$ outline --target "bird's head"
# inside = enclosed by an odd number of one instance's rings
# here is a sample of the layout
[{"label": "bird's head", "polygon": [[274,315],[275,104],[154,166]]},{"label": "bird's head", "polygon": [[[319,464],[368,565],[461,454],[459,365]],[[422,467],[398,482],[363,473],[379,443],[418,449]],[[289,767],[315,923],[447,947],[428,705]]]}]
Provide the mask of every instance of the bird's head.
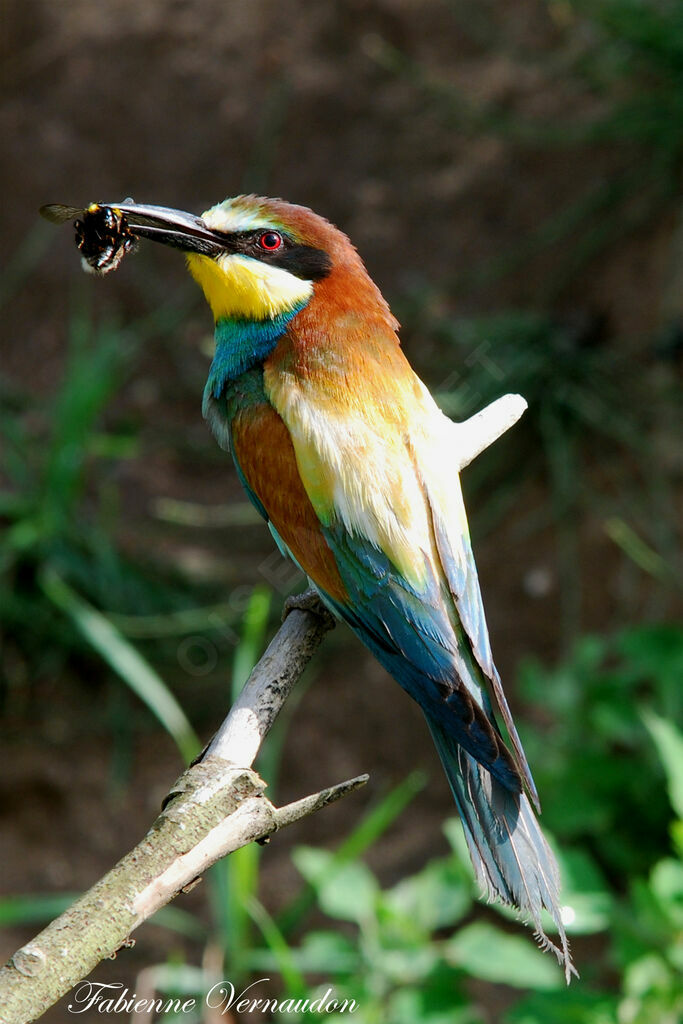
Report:
[{"label": "bird's head", "polygon": [[[125,225],[125,236],[147,238],[184,251],[191,274],[203,290],[216,322],[216,353],[209,382],[211,392],[218,395],[225,381],[266,360],[286,332],[291,339],[298,333],[291,323],[298,314],[299,335],[329,345],[331,341],[352,350],[372,329],[373,323],[392,333],[397,324],[347,236],[312,210],[276,199],[247,195],[224,200],[199,216],[166,207],[141,205],[129,200],[109,206],[95,204],[86,211],[91,216],[107,208],[115,212],[114,235],[103,238],[99,223],[91,225],[96,249],[108,242],[109,269],[117,265],[125,249],[115,234],[116,224]],[[46,207],[45,214],[50,219],[63,220],[63,211],[79,213],[64,207]]]},{"label": "bird's head", "polygon": [[309,210],[280,201],[252,196],[239,196],[216,205],[204,213],[201,219],[216,240],[216,249],[211,253],[188,250],[187,261],[191,274],[203,290],[217,323],[224,319],[263,321],[290,317],[306,306],[314,294],[316,284],[330,274],[335,258],[339,259],[348,243],[344,236],[329,224]]},{"label": "bird's head", "polygon": [[133,233],[182,250],[186,253],[189,270],[202,289],[217,322],[225,318],[260,321],[291,314],[309,304],[318,284],[339,270],[367,276],[359,256],[347,237],[329,222],[309,209],[276,199],[244,195],[228,199],[210,208],[201,217],[165,207],[145,206],[128,201],[115,206],[125,217]]}]

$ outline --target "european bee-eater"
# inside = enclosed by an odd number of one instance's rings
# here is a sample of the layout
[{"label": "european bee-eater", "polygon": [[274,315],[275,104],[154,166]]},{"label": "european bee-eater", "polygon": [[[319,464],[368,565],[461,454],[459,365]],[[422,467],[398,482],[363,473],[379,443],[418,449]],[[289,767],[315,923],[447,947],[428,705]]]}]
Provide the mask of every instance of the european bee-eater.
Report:
[{"label": "european bee-eater", "polygon": [[[126,202],[116,206],[130,222],[132,232],[184,250],[191,274],[203,290],[215,319],[215,352],[204,394],[203,412],[219,443],[231,452],[241,482],[283,552],[303,570],[327,607],[350,627],[423,710],[455,798],[477,877],[487,895],[513,906],[533,922],[540,944],[555,951],[569,981],[573,969],[560,913],[558,868],[532,810],[539,798],[494,664],[454,454],[455,430],[411,368],[399,344],[397,322],[346,235],[307,208],[251,195],[227,199],[198,217],[178,211]],[[111,237],[112,224],[106,223],[104,264],[115,263],[125,238]],[[559,946],[545,936],[541,908],[548,910],[559,932]],[[494,703],[508,733],[505,741],[495,718]]]}]

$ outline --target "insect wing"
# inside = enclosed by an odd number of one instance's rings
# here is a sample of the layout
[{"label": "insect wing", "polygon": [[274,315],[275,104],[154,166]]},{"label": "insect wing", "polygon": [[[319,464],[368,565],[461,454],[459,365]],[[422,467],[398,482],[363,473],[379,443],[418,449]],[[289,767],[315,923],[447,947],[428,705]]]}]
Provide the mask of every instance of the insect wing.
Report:
[{"label": "insect wing", "polygon": [[48,204],[40,207],[39,212],[42,217],[50,222],[58,225],[77,218],[83,216],[86,211],[82,208],[76,208],[59,204]]}]

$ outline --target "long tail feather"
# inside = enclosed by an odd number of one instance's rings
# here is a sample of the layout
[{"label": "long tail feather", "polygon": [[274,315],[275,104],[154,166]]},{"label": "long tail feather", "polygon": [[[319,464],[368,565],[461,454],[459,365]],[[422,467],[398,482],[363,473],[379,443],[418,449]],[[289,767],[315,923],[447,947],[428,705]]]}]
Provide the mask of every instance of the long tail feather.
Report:
[{"label": "long tail feather", "polygon": [[[448,736],[437,722],[426,717],[457,805],[477,879],[486,897],[517,908],[523,918],[533,923],[537,940],[541,948],[555,953],[569,983],[572,975],[579,976],[572,962],[559,905],[560,878],[557,862],[544,837],[526,794],[511,792]],[[556,945],[544,932],[541,914],[543,907],[549,912],[557,927],[560,946]]]}]

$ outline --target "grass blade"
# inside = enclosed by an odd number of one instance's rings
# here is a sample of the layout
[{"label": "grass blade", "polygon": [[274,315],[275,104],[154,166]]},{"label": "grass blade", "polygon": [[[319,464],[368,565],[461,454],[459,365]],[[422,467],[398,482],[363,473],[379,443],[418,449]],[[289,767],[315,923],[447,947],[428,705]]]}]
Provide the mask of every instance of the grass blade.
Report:
[{"label": "grass blade", "polygon": [[144,702],[175,741],[185,761],[189,762],[201,750],[201,745],[184,712],[164,682],[138,652],[113,625],[109,620],[81,597],[52,569],[42,570],[39,579],[40,587],[49,600],[69,617],[82,635],[139,698]]},{"label": "grass blade", "polygon": [[287,990],[288,995],[297,998],[302,998],[306,996],[307,987],[304,978],[296,966],[293,952],[278,926],[262,904],[256,897],[252,897],[246,904],[247,911],[261,932],[267,946],[274,958]]}]

